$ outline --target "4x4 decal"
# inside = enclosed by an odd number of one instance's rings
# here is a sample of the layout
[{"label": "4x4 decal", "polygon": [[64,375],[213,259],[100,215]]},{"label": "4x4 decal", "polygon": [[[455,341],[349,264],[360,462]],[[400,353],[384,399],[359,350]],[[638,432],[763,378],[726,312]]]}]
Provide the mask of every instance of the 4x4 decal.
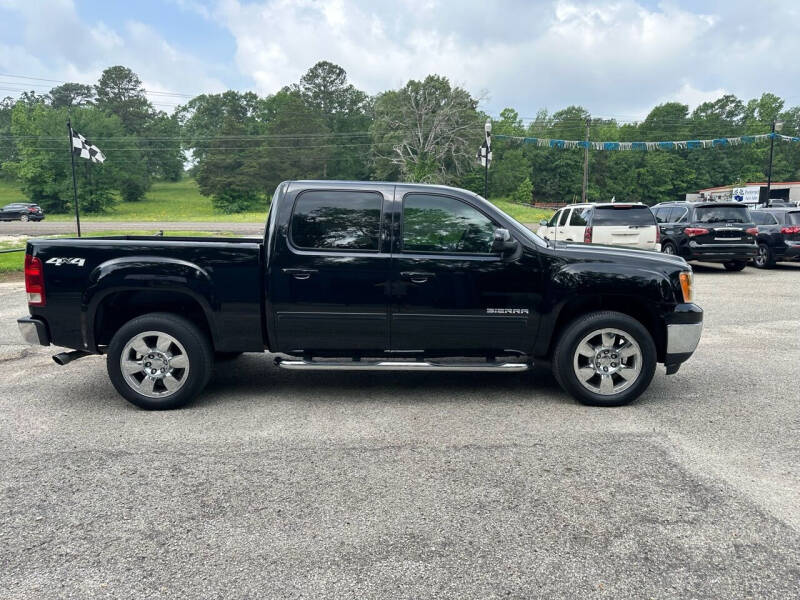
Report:
[{"label": "4x4 decal", "polygon": [[85,258],[72,258],[54,257],[46,261],[46,264],[53,264],[57,266],[68,265],[72,265],[82,267],[85,265]]}]

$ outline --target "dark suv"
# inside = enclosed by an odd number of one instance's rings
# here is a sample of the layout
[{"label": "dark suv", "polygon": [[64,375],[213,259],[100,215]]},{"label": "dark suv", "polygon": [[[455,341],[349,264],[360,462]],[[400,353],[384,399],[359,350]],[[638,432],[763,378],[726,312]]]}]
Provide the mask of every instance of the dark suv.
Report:
[{"label": "dark suv", "polygon": [[758,252],[754,260],[756,268],[769,268],[781,261],[800,261],[800,208],[768,208],[751,211],[751,215],[758,228]]},{"label": "dark suv", "polygon": [[700,203],[684,202],[670,202],[656,205],[651,209],[659,225],[662,253],[678,255],[688,260],[722,263],[728,271],[738,271],[743,270],[749,260],[755,257],[757,249],[756,239],[758,232],[747,207],[739,203],[709,202]]}]

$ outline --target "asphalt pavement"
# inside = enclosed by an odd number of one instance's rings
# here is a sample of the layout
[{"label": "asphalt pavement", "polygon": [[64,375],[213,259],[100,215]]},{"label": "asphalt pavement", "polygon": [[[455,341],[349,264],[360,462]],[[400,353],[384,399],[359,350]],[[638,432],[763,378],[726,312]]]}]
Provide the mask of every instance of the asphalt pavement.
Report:
[{"label": "asphalt pavement", "polygon": [[675,376],[665,376],[661,366],[648,392],[635,404],[613,410],[576,405],[546,374],[309,373],[278,370],[267,353],[219,364],[203,398],[186,410],[156,413],[140,411],[117,396],[106,376],[104,358],[90,357],[60,368],[49,359],[56,349],[24,346],[13,320],[27,312],[20,282],[0,283],[0,597],[5,598],[627,598],[798,598],[800,590],[800,264],[767,271],[724,272],[719,266],[696,266],[697,301],[706,310],[704,335],[696,355]]}]

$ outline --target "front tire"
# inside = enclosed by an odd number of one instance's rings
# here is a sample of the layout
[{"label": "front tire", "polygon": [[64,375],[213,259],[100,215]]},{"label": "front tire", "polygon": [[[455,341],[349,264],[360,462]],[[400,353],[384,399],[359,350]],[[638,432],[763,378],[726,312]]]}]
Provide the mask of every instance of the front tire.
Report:
[{"label": "front tire", "polygon": [[553,357],[553,374],[562,388],[583,404],[608,407],[625,405],[637,399],[649,385],[654,374],[657,360],[655,345],[649,331],[639,322],[626,314],[610,311],[591,313],[577,319],[569,324],[557,343]]},{"label": "front tire", "polygon": [[162,410],[179,408],[185,405],[197,396],[207,383],[213,369],[213,352],[207,336],[195,325],[182,317],[167,313],[151,313],[133,319],[121,327],[113,337],[108,347],[107,370],[113,385],[122,396],[134,405],[147,410]]},{"label": "front tire", "polygon": [[733,272],[742,271],[746,266],[746,261],[729,261],[724,263],[723,263],[725,270]]},{"label": "front tire", "polygon": [[662,246],[662,253],[670,255],[677,255],[677,250],[675,246],[672,242],[665,242]]}]

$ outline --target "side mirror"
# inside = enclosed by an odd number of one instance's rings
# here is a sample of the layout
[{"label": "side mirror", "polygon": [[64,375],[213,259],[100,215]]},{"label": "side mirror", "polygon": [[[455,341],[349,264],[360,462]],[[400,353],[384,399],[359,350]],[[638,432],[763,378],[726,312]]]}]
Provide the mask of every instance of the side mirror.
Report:
[{"label": "side mirror", "polygon": [[503,228],[496,228],[494,234],[494,238],[492,246],[492,252],[499,253],[505,255],[510,254],[518,248],[518,242],[513,238],[508,230]]},{"label": "side mirror", "polygon": [[539,221],[539,225],[543,226],[547,226],[548,222],[548,221],[543,219]]}]

